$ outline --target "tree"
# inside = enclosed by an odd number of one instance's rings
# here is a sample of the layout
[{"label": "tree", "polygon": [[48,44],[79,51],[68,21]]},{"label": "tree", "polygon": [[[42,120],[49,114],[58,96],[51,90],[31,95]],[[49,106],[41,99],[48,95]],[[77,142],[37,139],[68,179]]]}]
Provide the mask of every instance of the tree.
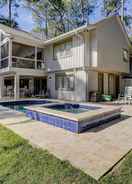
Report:
[{"label": "tree", "polygon": [[127,0],[103,0],[103,11],[106,17],[107,16],[113,15],[117,14],[120,15],[122,19],[125,23],[127,27],[131,25],[132,23],[132,15],[129,14],[126,7],[125,8],[125,3],[126,5]]},{"label": "tree", "polygon": [[[19,16],[17,15],[17,11],[16,11],[19,6],[19,3],[18,5],[17,0],[0,0],[0,7],[4,7],[4,6],[8,5],[8,17],[7,18],[3,17],[3,22],[4,22],[8,23],[8,26],[13,27],[15,27],[13,26],[17,24],[14,24],[15,20],[14,21],[15,17]],[[4,20],[5,18],[5,22]]]},{"label": "tree", "polygon": [[85,0],[72,0],[71,2],[71,6],[70,10],[71,14],[71,19],[73,23],[74,27],[78,27],[87,23],[88,25],[89,23],[89,17],[93,12],[95,8],[96,1],[94,0],[95,1]]},{"label": "tree", "polygon": [[26,5],[33,13],[33,17],[36,24],[36,26],[35,30],[39,31],[43,31],[45,34],[46,38],[55,36],[68,31],[74,28],[78,27],[87,23],[89,23],[89,15],[93,12],[94,8],[95,7],[93,2],[97,1],[95,0],[26,0]]},{"label": "tree", "polygon": [[14,28],[19,28],[18,23],[14,20],[12,19],[10,23],[9,19],[4,17],[5,16],[0,16],[0,23],[10,27],[11,26],[9,25],[13,25],[11,27]]}]

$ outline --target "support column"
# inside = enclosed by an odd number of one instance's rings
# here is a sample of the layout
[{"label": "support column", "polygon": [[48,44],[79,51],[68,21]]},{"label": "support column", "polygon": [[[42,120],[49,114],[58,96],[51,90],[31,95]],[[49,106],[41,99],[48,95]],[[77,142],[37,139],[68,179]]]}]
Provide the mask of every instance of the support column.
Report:
[{"label": "support column", "polygon": [[4,79],[1,75],[0,80],[0,99],[3,97],[4,93]]},{"label": "support column", "polygon": [[37,69],[37,47],[35,47],[35,69]]},{"label": "support column", "polygon": [[19,79],[20,77],[17,73],[14,77],[14,97],[15,99],[19,99],[20,97],[19,93],[20,91],[19,86],[20,80]]},{"label": "support column", "polygon": [[0,69],[1,67],[1,32],[0,34]]},{"label": "support column", "polygon": [[34,89],[34,79],[32,78],[30,79],[29,80],[29,89],[32,95],[33,95]]},{"label": "support column", "polygon": [[10,67],[12,67],[12,39],[9,39],[9,52],[8,56],[9,54],[8,65]]},{"label": "support column", "polygon": [[104,73],[104,94],[106,94],[107,96],[108,92],[108,73]]}]

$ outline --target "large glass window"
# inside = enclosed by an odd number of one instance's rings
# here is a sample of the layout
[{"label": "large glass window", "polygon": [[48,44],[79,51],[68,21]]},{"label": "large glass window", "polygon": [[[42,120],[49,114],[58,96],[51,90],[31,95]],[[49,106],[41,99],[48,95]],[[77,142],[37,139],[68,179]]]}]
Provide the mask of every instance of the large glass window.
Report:
[{"label": "large glass window", "polygon": [[13,59],[13,67],[22,68],[30,68],[34,69],[35,67],[35,61],[37,58],[37,69],[41,69],[45,68],[43,66],[43,49],[41,48],[37,48],[36,52],[35,50],[35,46],[30,46],[14,42],[13,43],[13,49],[12,53]]},{"label": "large glass window", "polygon": [[67,57],[72,55],[72,39],[68,39],[70,40],[66,40],[65,42],[57,44],[54,45],[53,51],[53,55],[54,59],[57,59],[63,57]]},{"label": "large glass window", "polygon": [[55,82],[56,88],[56,90],[60,90],[73,91],[74,89],[74,75],[72,74],[66,75],[68,74],[56,74]]},{"label": "large glass window", "polygon": [[13,42],[13,51],[12,55],[18,57],[24,58],[35,59],[35,47],[29,46],[22,44]]},{"label": "large glass window", "polygon": [[1,46],[1,59],[3,59],[7,57],[8,57],[9,49],[9,43],[7,42]]}]

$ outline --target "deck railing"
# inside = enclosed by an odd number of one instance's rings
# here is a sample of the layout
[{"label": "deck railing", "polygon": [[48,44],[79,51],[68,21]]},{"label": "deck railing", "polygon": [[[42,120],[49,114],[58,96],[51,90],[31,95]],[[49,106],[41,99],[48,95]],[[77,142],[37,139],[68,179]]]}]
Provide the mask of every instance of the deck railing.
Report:
[{"label": "deck railing", "polygon": [[33,59],[28,58],[24,58],[13,56],[12,59],[12,67],[21,68],[33,69],[37,69],[42,70],[40,69],[45,69],[44,62],[43,64],[42,60],[37,60],[37,63],[35,67],[35,60]]},{"label": "deck railing", "polygon": [[[37,60],[36,65],[35,67],[35,61],[34,59],[26,58],[19,57],[13,56],[12,59],[12,67],[19,68],[34,69],[39,69],[37,70],[45,69],[45,64],[41,61],[43,60]],[[9,57],[7,57],[2,59],[1,58],[0,65],[0,69],[8,67],[9,63]]]},{"label": "deck railing", "polygon": [[13,55],[12,60],[12,67],[19,68],[36,69],[35,68],[35,61],[32,59],[26,58],[14,57]]}]

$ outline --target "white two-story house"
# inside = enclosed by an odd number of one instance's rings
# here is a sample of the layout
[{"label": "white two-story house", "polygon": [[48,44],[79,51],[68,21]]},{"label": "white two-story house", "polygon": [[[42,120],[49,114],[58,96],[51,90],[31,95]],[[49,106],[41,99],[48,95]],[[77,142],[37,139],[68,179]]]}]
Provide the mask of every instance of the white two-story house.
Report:
[{"label": "white two-story house", "polygon": [[85,101],[89,100],[90,94],[93,91],[97,91],[103,94],[108,94],[117,97],[119,91],[123,88],[122,75],[129,73],[129,54],[131,50],[131,45],[124,27],[119,17],[110,17],[99,22],[93,25],[88,26],[84,26],[55,38],[44,43],[45,47],[45,62],[47,63],[48,75],[48,88],[50,89],[51,95],[54,98],[79,101]]},{"label": "white two-story house", "polygon": [[17,30],[12,29],[5,26],[0,25],[1,38],[0,57],[0,88],[1,86],[0,95],[1,97],[8,96],[13,96],[14,98],[18,98],[26,96],[30,96],[43,95],[47,90],[50,97],[64,100],[85,101],[89,100],[91,92],[98,92],[101,94],[108,94],[116,97],[119,92],[123,87],[122,76],[130,73],[129,72],[131,45],[124,27],[119,17],[114,16],[91,25],[86,25],[49,40],[45,41],[34,38],[31,34]]}]

